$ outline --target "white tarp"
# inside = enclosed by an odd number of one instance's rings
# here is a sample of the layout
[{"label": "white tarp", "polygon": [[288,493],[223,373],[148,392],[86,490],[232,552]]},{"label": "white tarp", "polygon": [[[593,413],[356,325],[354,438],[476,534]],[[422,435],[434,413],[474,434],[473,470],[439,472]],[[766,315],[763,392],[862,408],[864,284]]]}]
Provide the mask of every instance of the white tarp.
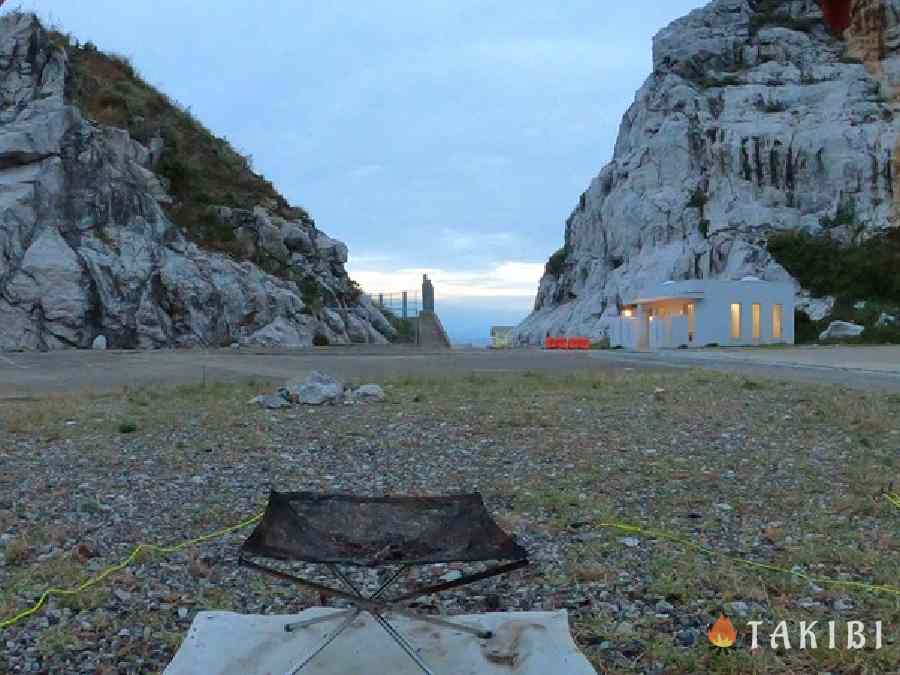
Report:
[{"label": "white tarp", "polygon": [[[455,616],[450,619],[493,631],[496,635],[489,640],[394,615],[388,619],[418,650],[419,655],[437,675],[593,675],[595,671],[574,644],[570,634],[566,611],[551,612],[497,613]],[[340,621],[321,623],[288,633],[284,629],[285,624],[318,617],[337,611],[329,608],[313,608],[292,616],[243,615],[227,612],[203,612],[197,615],[185,640],[164,675],[284,675],[309,654]],[[301,675],[421,675],[422,671],[365,611],[320,654],[301,671]]]}]

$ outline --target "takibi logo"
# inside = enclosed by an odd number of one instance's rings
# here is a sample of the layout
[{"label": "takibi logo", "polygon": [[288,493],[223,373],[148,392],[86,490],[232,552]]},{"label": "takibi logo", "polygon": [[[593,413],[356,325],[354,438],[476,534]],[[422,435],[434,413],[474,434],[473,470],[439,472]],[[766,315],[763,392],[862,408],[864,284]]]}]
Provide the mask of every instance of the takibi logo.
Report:
[{"label": "takibi logo", "polygon": [[713,645],[720,648],[729,648],[735,644],[737,637],[737,633],[731,621],[722,614],[708,632],[708,638]]},{"label": "takibi logo", "polygon": [[[763,642],[768,643],[771,648],[789,650],[796,647],[802,650],[823,648],[834,649],[860,650],[868,646],[876,650],[882,649],[884,641],[883,621],[876,621],[871,631],[867,631],[867,626],[861,621],[849,621],[842,629],[836,621],[829,621],[821,627],[826,635],[816,632],[819,622],[799,622],[799,629],[792,643],[790,627],[787,621],[780,621]],[[724,649],[733,647],[737,640],[737,632],[732,622],[722,614],[708,632],[708,639],[713,646]],[[748,621],[752,634],[751,651],[759,650],[762,621]]]}]

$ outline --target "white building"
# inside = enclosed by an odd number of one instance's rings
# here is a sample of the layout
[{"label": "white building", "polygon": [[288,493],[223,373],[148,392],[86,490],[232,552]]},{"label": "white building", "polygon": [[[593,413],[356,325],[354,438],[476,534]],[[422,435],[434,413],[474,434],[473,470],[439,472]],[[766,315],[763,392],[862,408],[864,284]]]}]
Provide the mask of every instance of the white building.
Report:
[{"label": "white building", "polygon": [[795,292],[792,285],[762,281],[754,277],[747,277],[739,281],[709,280],[669,281],[630,301],[623,307],[620,317],[610,325],[610,345],[639,350],[712,346],[751,346],[765,344],[794,344],[794,322]]}]

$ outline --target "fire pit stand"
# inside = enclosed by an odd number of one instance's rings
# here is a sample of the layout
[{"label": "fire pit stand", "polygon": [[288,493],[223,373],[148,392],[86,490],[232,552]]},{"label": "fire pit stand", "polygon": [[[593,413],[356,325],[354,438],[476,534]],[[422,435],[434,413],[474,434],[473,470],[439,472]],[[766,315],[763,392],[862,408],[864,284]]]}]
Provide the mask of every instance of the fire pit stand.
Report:
[{"label": "fire pit stand", "polygon": [[[398,614],[444,628],[468,633],[481,639],[491,639],[491,631],[426,615],[403,605],[418,597],[442,592],[516,570],[528,565],[527,552],[499,527],[489,515],[479,494],[442,497],[362,497],[301,492],[283,493],[272,491],[265,514],[254,531],[241,548],[240,565],[328,596],[347,600],[354,608],[335,611],[329,615],[285,625],[285,631],[290,632],[325,622],[341,621],[312,652],[303,657],[287,674],[294,675],[307,665],[353,623],[362,612],[368,612],[425,674],[434,675],[415,648],[384,616]],[[506,562],[441,584],[418,588],[387,600],[382,599],[392,585],[413,567],[437,563]],[[250,560],[247,556],[260,556],[279,560],[323,565],[346,589],[330,587]],[[396,568],[373,594],[366,597],[341,567]]]}]

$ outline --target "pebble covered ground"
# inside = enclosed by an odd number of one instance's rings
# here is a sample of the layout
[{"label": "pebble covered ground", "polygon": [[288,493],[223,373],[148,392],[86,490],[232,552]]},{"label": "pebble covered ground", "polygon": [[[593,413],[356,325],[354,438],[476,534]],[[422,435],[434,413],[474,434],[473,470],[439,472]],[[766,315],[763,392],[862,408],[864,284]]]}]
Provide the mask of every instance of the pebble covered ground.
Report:
[{"label": "pebble covered ground", "polygon": [[[496,520],[528,549],[534,564],[525,570],[417,602],[438,613],[566,608],[578,644],[600,673],[900,673],[900,597],[823,584],[745,566],[652,536],[600,527],[599,523],[624,522],[665,531],[732,557],[768,563],[816,576],[897,585],[900,578],[900,513],[881,494],[900,482],[900,396],[776,382],[691,370],[660,373],[623,368],[603,375],[558,377],[526,373],[400,379],[384,383],[387,401],[267,410],[247,402],[281,382],[132,390],[105,397],[69,396],[0,405],[0,621],[30,606],[47,586],[70,587],[129,555],[136,543],[172,544],[239,522],[263,509],[269,489],[417,495],[480,491]],[[248,530],[168,556],[150,554],[78,596],[51,599],[44,610],[0,633],[0,673],[159,673],[165,668],[197,612],[213,608],[255,613],[292,613],[321,599],[236,566],[238,547]],[[757,619],[770,631],[777,621],[884,621],[884,648],[821,650],[750,649],[748,622]],[[728,651],[711,648],[705,631],[724,612],[739,630],[738,644]],[[459,565],[433,565],[400,585],[455,578]]]}]

